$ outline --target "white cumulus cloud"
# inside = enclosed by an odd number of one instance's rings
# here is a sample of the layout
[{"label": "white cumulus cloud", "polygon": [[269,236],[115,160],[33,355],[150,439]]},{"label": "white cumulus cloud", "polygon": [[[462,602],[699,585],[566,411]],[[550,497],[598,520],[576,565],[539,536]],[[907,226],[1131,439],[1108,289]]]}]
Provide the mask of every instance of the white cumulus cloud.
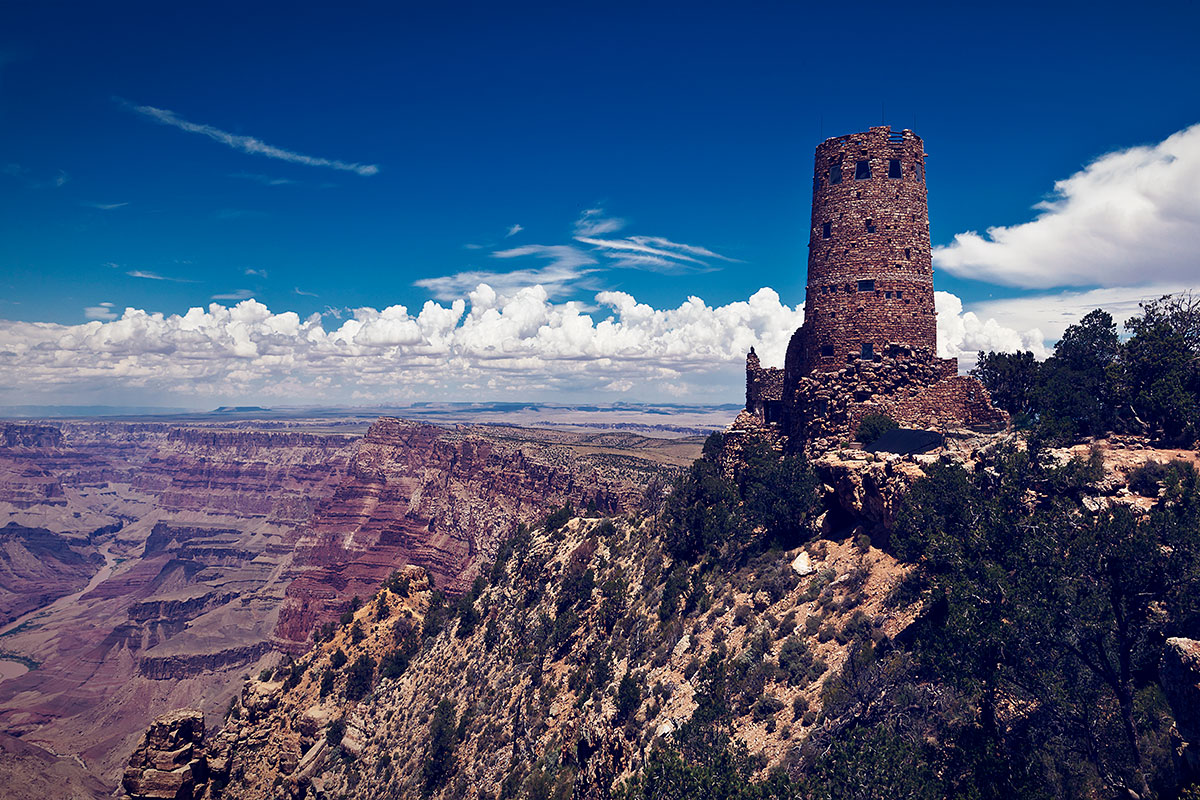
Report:
[{"label": "white cumulus cloud", "polygon": [[989,228],[984,235],[973,231],[957,234],[950,245],[934,249],[934,265],[955,275],[1004,285],[1028,288],[1127,286],[1155,282],[1195,282],[1200,264],[1200,123],[1175,133],[1156,145],[1133,147],[1104,155],[1069,177],[1056,182],[1051,198],[1037,205],[1038,215],[1029,223]]},{"label": "white cumulus cloud", "polygon": [[[345,317],[273,312],[258,300],[246,299],[229,308],[217,303],[171,315],[127,307],[119,316],[107,302],[88,309],[96,319],[80,325],[0,321],[0,400],[0,404],[91,398],[90,402],[132,400],[171,405],[226,401],[270,403],[402,402],[425,399],[606,397],[613,394],[647,400],[682,398],[697,402],[740,402],[745,354],[753,345],[765,364],[781,366],[789,339],[803,320],[803,308],[786,305],[774,289],[762,288],[745,300],[714,307],[693,296],[673,308],[655,308],[624,292],[606,291],[594,295],[594,305],[554,302],[546,288],[535,284],[504,293],[485,283],[444,304],[430,299],[416,313],[401,305],[357,309]],[[1039,349],[1041,337],[1036,331],[1019,332],[965,310],[955,296],[938,292],[941,354],[969,358],[978,349]]]}]

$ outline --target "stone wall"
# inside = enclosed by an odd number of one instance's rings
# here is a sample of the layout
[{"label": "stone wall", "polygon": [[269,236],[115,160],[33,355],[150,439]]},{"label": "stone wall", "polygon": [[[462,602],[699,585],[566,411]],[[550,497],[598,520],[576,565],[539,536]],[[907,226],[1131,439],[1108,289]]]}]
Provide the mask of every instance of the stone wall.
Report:
[{"label": "stone wall", "polygon": [[746,410],[761,421],[776,423],[781,421],[783,391],[784,387],[784,371],[777,368],[762,368],[753,346],[747,355],[746,378]]},{"label": "stone wall", "polygon": [[918,351],[908,356],[896,358],[882,357],[854,362],[835,372],[816,372],[799,380],[785,399],[789,407],[787,433],[792,447],[813,451],[828,449],[839,441],[852,439],[863,417],[872,414],[885,414],[903,426],[939,430],[964,428],[991,431],[1003,429],[1008,423],[1008,414],[991,406],[990,394],[976,378],[946,374],[951,364]]},{"label": "stone wall", "polygon": [[804,325],[798,330],[788,351],[789,382],[817,370],[836,370],[862,355],[866,345],[871,354],[883,354],[889,343],[932,352],[935,348],[936,324],[922,139],[910,131],[894,132],[887,126],[827,140],[816,148]]}]

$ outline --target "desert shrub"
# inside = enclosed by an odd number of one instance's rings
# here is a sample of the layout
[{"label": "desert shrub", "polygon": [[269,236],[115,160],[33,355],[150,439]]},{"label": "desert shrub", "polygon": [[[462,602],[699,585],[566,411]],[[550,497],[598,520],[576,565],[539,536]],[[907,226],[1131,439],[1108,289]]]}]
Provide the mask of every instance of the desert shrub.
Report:
[{"label": "desert shrub", "polygon": [[859,424],[856,434],[856,440],[867,445],[874,443],[884,434],[899,427],[898,423],[889,416],[881,414],[871,414],[863,417]]},{"label": "desert shrub", "polygon": [[329,695],[334,690],[334,673],[332,669],[323,670],[319,686],[319,696],[323,698]]},{"label": "desert shrub", "polygon": [[344,666],[348,660],[346,655],[340,647],[333,652],[330,658],[330,665],[332,669],[337,670]]},{"label": "desert shrub", "polygon": [[353,663],[347,671],[345,695],[348,700],[358,700],[365,696],[370,689],[373,682],[375,667],[375,662],[369,655],[363,654]]},{"label": "desert shrub", "polygon": [[814,662],[813,654],[805,642],[797,637],[793,636],[785,641],[781,647],[778,662],[780,670],[786,682],[790,685],[801,685],[811,678],[809,673],[813,666]]},{"label": "desert shrub", "polygon": [[637,710],[641,703],[642,693],[640,685],[628,672],[621,680],[618,688],[616,700],[617,712],[616,720],[619,724],[629,718],[631,714]]},{"label": "desert shrub", "polygon": [[547,515],[543,522],[543,526],[547,532],[553,532],[560,529],[575,515],[571,503],[567,502],[564,506],[556,509]]},{"label": "desert shrub", "polygon": [[733,616],[735,625],[740,626],[745,625],[752,615],[752,610],[748,605],[740,604],[735,607]]},{"label": "desert shrub", "polygon": [[755,704],[753,708],[753,715],[756,720],[761,721],[773,716],[777,713],[785,708],[784,703],[772,695],[764,695]]},{"label": "desert shrub", "polygon": [[365,637],[365,633],[360,622],[355,621],[350,630],[350,643],[356,645],[362,642]]},{"label": "desert shrub", "polygon": [[442,699],[437,706],[430,725],[429,743],[422,767],[422,782],[424,795],[429,796],[438,788],[443,785],[450,773],[453,763],[453,753],[457,743],[456,716],[454,704],[446,699]]},{"label": "desert shrub", "polygon": [[344,737],[345,729],[345,720],[340,718],[330,724],[326,731],[326,740],[329,745],[335,747],[339,746]]},{"label": "desert shrub", "polygon": [[1155,461],[1148,461],[1137,468],[1130,474],[1128,482],[1130,490],[1145,497],[1157,497],[1161,484],[1167,476],[1169,470],[1166,464]]}]

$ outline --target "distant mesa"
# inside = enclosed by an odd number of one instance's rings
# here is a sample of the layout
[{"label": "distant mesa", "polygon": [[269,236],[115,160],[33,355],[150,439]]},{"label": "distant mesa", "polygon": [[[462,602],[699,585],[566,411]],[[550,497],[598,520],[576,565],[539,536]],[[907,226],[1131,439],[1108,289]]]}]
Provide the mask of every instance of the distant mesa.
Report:
[{"label": "distant mesa", "polygon": [[212,413],[223,414],[252,413],[269,413],[271,409],[255,406],[222,406],[215,409]]}]

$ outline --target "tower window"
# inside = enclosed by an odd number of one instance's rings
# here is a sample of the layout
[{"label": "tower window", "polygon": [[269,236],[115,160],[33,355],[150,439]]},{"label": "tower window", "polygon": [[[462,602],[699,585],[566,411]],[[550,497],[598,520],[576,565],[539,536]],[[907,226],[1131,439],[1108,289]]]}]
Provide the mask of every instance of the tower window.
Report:
[{"label": "tower window", "polygon": [[903,291],[896,291],[896,296],[898,299],[903,298]]},{"label": "tower window", "polygon": [[885,294],[885,299],[891,299],[894,293],[890,291],[886,291]]},{"label": "tower window", "polygon": [[861,348],[861,357],[865,359],[869,359],[874,357],[873,343],[862,343]]},{"label": "tower window", "polygon": [[924,171],[923,164],[919,160],[916,165],[916,173],[918,181],[924,180]]},{"label": "tower window", "polygon": [[891,179],[898,179],[902,177],[901,168],[901,163],[899,159],[890,159],[889,162],[888,177]]},{"label": "tower window", "polygon": [[856,160],[855,175],[855,180],[867,179],[871,178],[871,170],[869,160]]},{"label": "tower window", "polygon": [[872,233],[876,232],[876,227],[872,219],[866,219],[866,230],[868,233]]},{"label": "tower window", "polygon": [[875,288],[873,279],[869,280],[859,280],[857,283],[857,290],[860,292],[869,292],[874,291]]},{"label": "tower window", "polygon": [[906,247],[904,251],[905,255],[905,259],[910,259],[911,257],[911,249]]},{"label": "tower window", "polygon": [[840,184],[842,181],[842,164],[840,160],[831,166],[829,172],[829,183],[832,185]]},{"label": "tower window", "polygon": [[832,345],[823,345],[820,349],[820,355],[823,357],[832,357],[834,354],[834,349]]},{"label": "tower window", "polygon": [[831,222],[825,222],[822,226],[822,239],[831,239]]}]

